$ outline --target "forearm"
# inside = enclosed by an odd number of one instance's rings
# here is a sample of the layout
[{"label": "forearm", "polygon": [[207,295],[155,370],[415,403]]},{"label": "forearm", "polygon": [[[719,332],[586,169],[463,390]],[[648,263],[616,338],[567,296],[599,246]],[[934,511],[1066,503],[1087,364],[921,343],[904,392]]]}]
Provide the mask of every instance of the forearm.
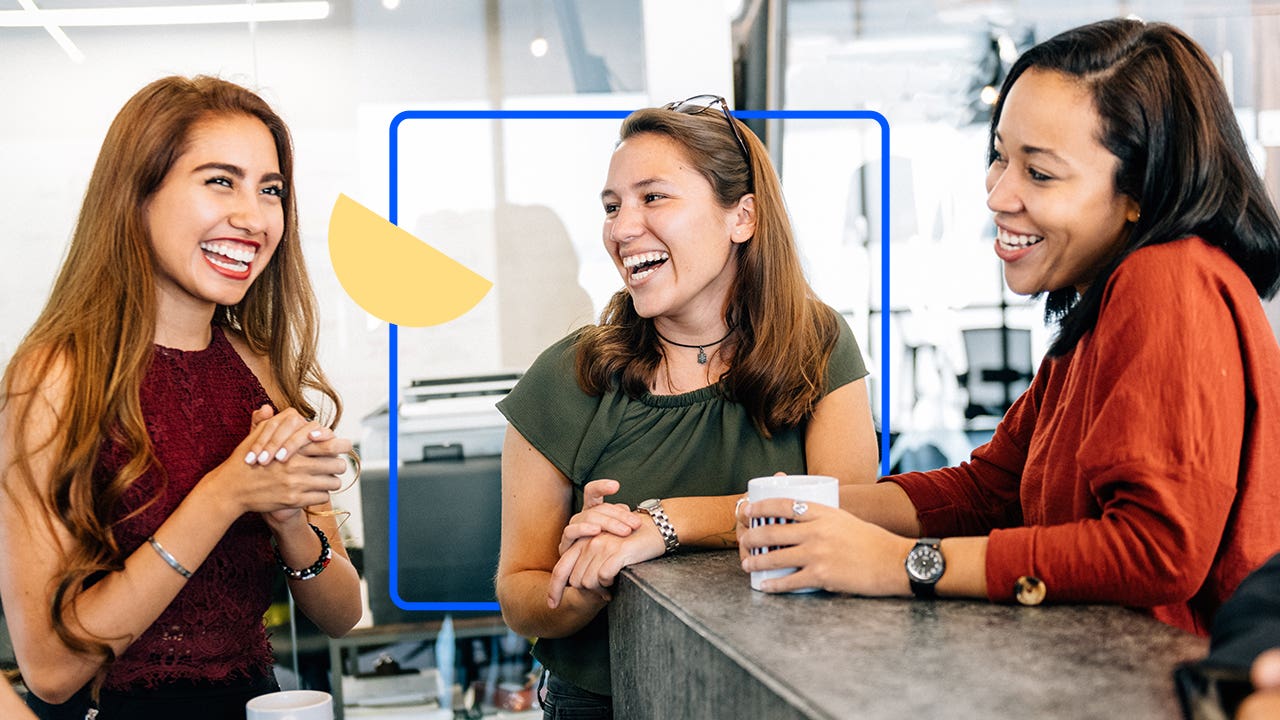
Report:
[{"label": "forearm", "polygon": [[596,594],[569,587],[565,590],[559,606],[553,609],[548,606],[547,598],[551,572],[542,570],[526,570],[497,577],[496,590],[504,621],[512,630],[526,637],[556,638],[571,635],[586,626],[607,604]]},{"label": "forearm", "polygon": [[[76,596],[63,616],[75,634],[105,642],[115,655],[123,653],[160,615],[186,584],[187,579],[166,561],[147,541],[124,559],[124,569],[109,573],[91,587]],[[47,701],[54,702],[67,697],[92,679],[102,667],[102,656],[75,651],[56,638],[48,617],[48,603],[32,598],[31,604],[45,607],[37,624],[15,644],[23,674],[33,679],[33,690]],[[152,535],[184,570],[194,573],[204,561],[231,524],[227,514],[208,496],[193,491]]]},{"label": "forearm", "polygon": [[[944,597],[987,598],[986,585],[985,561],[987,537],[959,537],[942,539],[939,547],[945,562],[945,572],[934,587],[938,595]],[[912,594],[909,580],[905,568],[906,557],[916,543],[913,538],[894,539],[893,547],[884,558],[886,562],[876,564],[884,578],[883,584],[875,594],[907,596]]]},{"label": "forearm", "polygon": [[[288,578],[289,589],[300,610],[330,637],[342,637],[360,620],[362,612],[358,574],[349,559],[341,541],[336,523],[330,518],[317,516],[310,519],[300,511],[296,517],[285,523],[269,522],[281,559],[288,568],[310,575],[307,579]],[[321,556],[322,546],[319,536],[312,530],[311,524],[315,524],[325,535],[330,547],[330,561],[319,574],[312,575],[305,569],[312,568]]]},{"label": "forearm", "polygon": [[944,539],[940,542],[940,549],[946,563],[946,570],[938,582],[936,588],[939,595],[949,597],[987,598],[986,559],[987,537],[958,537]]},{"label": "forearm", "polygon": [[884,528],[896,534],[911,538],[919,537],[922,531],[915,508],[905,491],[894,482],[884,482],[871,485],[845,485],[840,487],[840,508],[866,521]]},{"label": "forearm", "polygon": [[[125,561],[123,570],[109,574],[78,597],[74,613],[85,630],[99,637],[108,638],[113,650],[119,654],[154,622],[186,584],[187,578],[168,563],[150,543],[144,542]],[[183,568],[191,573],[196,572],[236,518],[213,497],[200,491],[197,486],[151,536]]]},{"label": "forearm", "polygon": [[[910,586],[905,571],[905,559],[922,531],[915,509],[905,491],[895,483],[887,482],[869,486],[841,487],[841,507],[862,519],[904,537],[892,559],[891,571],[898,576],[899,594],[910,594]],[[947,568],[935,587],[940,596],[986,598],[986,553],[988,538],[984,537],[955,537],[942,539],[940,548]]]},{"label": "forearm", "polygon": [[[742,495],[689,497],[663,499],[663,507],[675,530],[681,545],[692,548],[726,549],[736,547],[734,507],[738,499],[746,496]],[[651,525],[652,521],[646,517],[646,522]]]}]

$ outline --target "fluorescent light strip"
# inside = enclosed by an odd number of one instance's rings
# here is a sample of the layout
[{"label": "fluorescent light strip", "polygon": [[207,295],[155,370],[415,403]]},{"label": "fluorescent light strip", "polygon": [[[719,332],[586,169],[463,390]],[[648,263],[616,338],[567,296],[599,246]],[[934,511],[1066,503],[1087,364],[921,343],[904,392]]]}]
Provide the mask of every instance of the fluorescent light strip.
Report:
[{"label": "fluorescent light strip", "polygon": [[[82,64],[85,58],[83,53],[65,33],[59,26],[47,23],[44,27],[48,33],[68,55],[73,62]],[[33,0],[19,0],[19,4],[28,12],[39,12]]]},{"label": "fluorescent light strip", "polygon": [[132,7],[82,9],[22,10],[0,11],[0,27],[63,27],[173,25],[316,20],[328,18],[331,3],[325,1],[300,1],[296,2],[265,2],[249,4],[230,4],[178,6]]}]

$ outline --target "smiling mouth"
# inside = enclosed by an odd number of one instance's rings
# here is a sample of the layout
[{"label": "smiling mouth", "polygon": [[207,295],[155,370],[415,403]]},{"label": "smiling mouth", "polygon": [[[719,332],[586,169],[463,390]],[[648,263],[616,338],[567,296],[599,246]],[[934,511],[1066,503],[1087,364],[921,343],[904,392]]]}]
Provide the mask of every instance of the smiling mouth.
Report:
[{"label": "smiling mouth", "polygon": [[1002,228],[997,228],[997,240],[1001,247],[1010,252],[1024,249],[1043,241],[1044,236],[1026,235],[1020,235],[1009,232]]},{"label": "smiling mouth", "polygon": [[630,273],[631,280],[636,281],[643,279],[655,271],[659,267],[669,260],[669,254],[662,251],[655,251],[628,256],[621,259],[624,266]]},{"label": "smiling mouth", "polygon": [[210,264],[233,273],[246,273],[257,254],[257,247],[252,245],[222,241],[207,241],[200,243],[200,247],[205,254],[205,258]]}]

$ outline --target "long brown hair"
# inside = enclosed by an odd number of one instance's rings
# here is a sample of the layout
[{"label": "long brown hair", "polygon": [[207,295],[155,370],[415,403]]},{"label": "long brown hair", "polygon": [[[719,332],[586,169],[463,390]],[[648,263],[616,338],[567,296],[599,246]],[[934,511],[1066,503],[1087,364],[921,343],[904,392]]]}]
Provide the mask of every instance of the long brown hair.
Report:
[{"label": "long brown hair", "polygon": [[[120,499],[131,484],[156,463],[140,404],[139,389],[152,357],[157,311],[153,253],[144,207],[187,146],[193,125],[209,118],[240,114],[262,120],[273,137],[284,182],[284,233],[274,255],[238,305],[216,307],[213,323],[241,333],[254,353],[266,355],[287,404],[308,417],[317,417],[317,409],[305,394],[316,391],[332,404],[331,426],[341,417],[341,402],[316,362],[317,311],[300,246],[293,186],[293,152],[289,131],[281,118],[256,94],[228,81],[203,76],[162,78],[144,87],[126,103],[109,128],[93,172],[67,254],[44,309],[14,355],[4,375],[0,402],[18,439],[3,484],[13,498],[12,473],[43,501],[46,520],[60,522],[74,539],[62,566],[51,609],[53,627],[68,648],[113,657],[108,645],[69,624],[65,615],[72,601],[94,575],[123,568],[124,557],[111,531]],[[57,412],[57,429],[51,438],[23,437],[35,400],[52,372],[65,380],[66,391]],[[115,477],[95,484],[94,471],[104,439],[118,441],[131,458]],[[30,459],[46,447],[54,458],[48,490],[39,495]]]},{"label": "long brown hair", "polygon": [[[695,115],[653,108],[633,112],[621,125],[619,142],[648,132],[675,140],[691,163],[708,181],[722,207],[729,208],[750,192],[754,176],[755,235],[746,242],[734,245],[736,272],[723,317],[732,331],[724,346],[731,348],[730,368],[720,378],[726,396],[743,405],[764,438],[782,429],[798,426],[808,418],[825,391],[827,366],[840,329],[834,312],[818,300],[804,277],[778,177],[765,147],[743,123],[733,120],[748,147],[752,163],[751,171],[723,115],[714,109]],[[600,324],[582,330],[577,341],[577,380],[585,393],[600,394],[617,385],[633,398],[647,392],[662,360],[662,348],[651,320],[639,316],[626,289],[616,292],[601,315]]]}]

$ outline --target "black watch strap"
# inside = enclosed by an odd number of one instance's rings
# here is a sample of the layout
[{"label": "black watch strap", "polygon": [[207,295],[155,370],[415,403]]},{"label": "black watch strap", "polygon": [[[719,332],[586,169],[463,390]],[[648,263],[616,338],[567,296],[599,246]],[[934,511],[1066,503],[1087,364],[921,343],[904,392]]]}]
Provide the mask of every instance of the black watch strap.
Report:
[{"label": "black watch strap", "polygon": [[911,590],[917,598],[930,599],[937,597],[936,584],[945,572],[945,561],[940,549],[940,538],[920,538],[909,554],[905,564]]},{"label": "black watch strap", "polygon": [[914,579],[910,579],[910,587],[915,597],[921,599],[933,599],[937,597],[936,588],[936,583],[930,583],[918,581]]}]

